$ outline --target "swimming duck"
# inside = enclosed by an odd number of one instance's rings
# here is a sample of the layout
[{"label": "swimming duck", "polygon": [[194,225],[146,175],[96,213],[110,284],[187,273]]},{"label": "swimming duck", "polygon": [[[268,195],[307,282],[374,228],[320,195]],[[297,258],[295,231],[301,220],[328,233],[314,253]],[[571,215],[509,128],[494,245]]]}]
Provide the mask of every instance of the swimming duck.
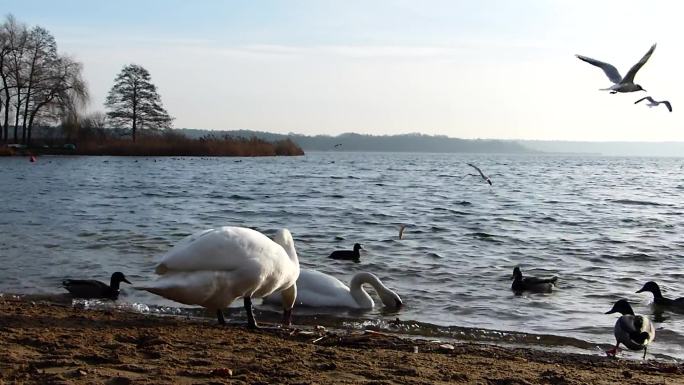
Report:
[{"label": "swimming duck", "polygon": [[684,308],[684,296],[676,299],[670,299],[663,296],[658,285],[654,281],[649,281],[639,290],[635,293],[647,292],[651,292],[654,297],[654,302],[656,305],[672,307],[680,307]]},{"label": "swimming duck", "polygon": [[112,274],[109,285],[100,281],[94,280],[85,280],[67,279],[62,282],[63,287],[75,298],[88,299],[107,299],[116,300],[118,297],[120,289],[119,288],[121,282],[130,283],[126,278],[124,274],[120,272],[116,272]]},{"label": "swimming duck", "polygon": [[332,259],[343,260],[352,260],[357,263],[360,262],[360,254],[359,250],[363,249],[359,243],[355,243],[353,247],[353,251],[351,250],[337,250],[332,252],[328,257]]},{"label": "swimming duck", "polygon": [[513,282],[511,287],[513,291],[519,293],[524,291],[539,292],[551,292],[557,280],[557,277],[546,278],[528,277],[524,277],[519,267],[515,267],[512,276]]},{"label": "swimming duck", "polygon": [[631,350],[644,350],[643,358],[645,359],[648,345],[655,339],[655,329],[653,325],[647,317],[640,315],[635,315],[631,306],[626,299],[620,299],[614,305],[612,309],[604,314],[621,313],[621,317],[617,319],[614,329],[614,334],[617,342],[614,348],[605,352],[609,356],[615,356],[619,349],[620,342]]},{"label": "swimming duck", "polygon": [[[297,280],[297,295],[296,302],[297,306],[316,307],[343,307],[359,309],[372,309],[375,305],[373,299],[363,288],[363,284],[368,284],[373,287],[383,303],[385,307],[400,308],[403,304],[401,298],[394,292],[385,286],[376,275],[368,272],[360,272],[353,276],[348,287],[338,279],[330,275],[314,270],[302,269]],[[279,294],[275,294],[264,298],[264,303],[280,304],[282,300]]]},{"label": "swimming duck", "polygon": [[226,324],[221,310],[238,298],[243,297],[249,328],[258,328],[252,309],[252,298],[259,298],[281,291],[283,299],[283,324],[289,325],[291,321],[291,313],[297,293],[296,282],[299,272],[299,263],[291,233],[286,229],[280,229],[272,240],[260,232],[248,228],[227,226],[202,231],[186,237],[160,258],[155,270],[160,276],[155,282],[136,287],[184,304],[202,306],[216,313],[219,324]]}]

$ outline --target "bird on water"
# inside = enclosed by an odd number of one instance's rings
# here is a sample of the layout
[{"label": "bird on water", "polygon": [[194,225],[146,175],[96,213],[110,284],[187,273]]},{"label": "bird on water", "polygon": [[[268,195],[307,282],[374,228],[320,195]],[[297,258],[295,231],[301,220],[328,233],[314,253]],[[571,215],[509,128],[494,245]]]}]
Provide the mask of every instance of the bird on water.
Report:
[{"label": "bird on water", "polygon": [[337,250],[332,252],[329,256],[329,258],[339,260],[352,260],[357,263],[360,262],[360,252],[363,248],[359,243],[355,243],[352,250]]},{"label": "bird on water", "polygon": [[109,285],[103,282],[95,280],[66,279],[62,283],[63,287],[71,294],[73,298],[90,299],[106,299],[115,300],[118,298],[120,290],[120,283],[123,282],[131,284],[126,278],[124,274],[120,272],[116,272],[112,274]]},{"label": "bird on water", "polygon": [[669,307],[676,307],[684,309],[684,297],[673,299],[668,298],[664,297],[657,283],[652,281],[649,281],[639,290],[635,293],[650,292],[653,294],[655,304],[660,306]]},{"label": "bird on water", "polygon": [[546,278],[530,277],[524,277],[519,267],[515,267],[512,276],[513,281],[511,288],[514,292],[519,293],[526,291],[543,293],[547,293],[552,291],[557,281],[557,277]]}]

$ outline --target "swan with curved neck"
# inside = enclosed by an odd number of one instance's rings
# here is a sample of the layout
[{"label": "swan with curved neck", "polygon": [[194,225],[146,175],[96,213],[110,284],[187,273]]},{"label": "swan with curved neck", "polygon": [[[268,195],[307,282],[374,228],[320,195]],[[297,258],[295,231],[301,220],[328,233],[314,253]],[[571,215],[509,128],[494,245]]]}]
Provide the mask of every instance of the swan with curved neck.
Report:
[{"label": "swan with curved neck", "polygon": [[[332,276],[313,270],[302,269],[297,280],[297,297],[295,302],[298,306],[313,307],[343,307],[361,309],[372,309],[375,305],[373,300],[363,287],[364,283],[372,286],[386,307],[398,308],[403,305],[401,298],[394,292],[385,286],[376,275],[368,272],[361,272],[354,275],[351,280],[349,286]],[[264,303],[279,304],[283,301],[278,293],[264,298]]]},{"label": "swan with curved neck", "polygon": [[280,230],[272,240],[260,232],[248,228],[227,226],[198,232],[183,239],[160,259],[155,271],[160,276],[155,282],[136,287],[184,304],[201,306],[216,312],[219,324],[224,324],[225,320],[221,310],[238,298],[243,297],[249,325],[252,329],[257,327],[252,310],[252,298],[260,298],[276,292],[281,293],[283,298],[283,323],[290,325],[291,313],[297,293],[296,281],[299,274],[299,264],[292,237],[287,229]]}]

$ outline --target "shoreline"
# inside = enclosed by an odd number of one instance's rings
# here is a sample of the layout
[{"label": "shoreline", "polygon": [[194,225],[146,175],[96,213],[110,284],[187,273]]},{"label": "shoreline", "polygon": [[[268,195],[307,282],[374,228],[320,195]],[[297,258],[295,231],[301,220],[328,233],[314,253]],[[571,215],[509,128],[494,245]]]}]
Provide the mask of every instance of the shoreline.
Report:
[{"label": "shoreline", "polygon": [[326,331],[321,328],[295,325],[291,328],[267,327],[254,332],[236,324],[220,327],[210,320],[190,319],[186,317],[148,315],[118,310],[87,310],[61,304],[0,297],[0,384],[140,384],[163,383],[190,384],[204,383],[295,384],[323,383],[346,384],[368,383],[379,384],[433,384],[446,383],[469,384],[612,384],[620,382],[647,384],[674,384],[684,382],[684,364],[626,359],[609,359],[601,356],[551,352],[528,348],[515,348],[477,343],[442,343],[372,331]]}]

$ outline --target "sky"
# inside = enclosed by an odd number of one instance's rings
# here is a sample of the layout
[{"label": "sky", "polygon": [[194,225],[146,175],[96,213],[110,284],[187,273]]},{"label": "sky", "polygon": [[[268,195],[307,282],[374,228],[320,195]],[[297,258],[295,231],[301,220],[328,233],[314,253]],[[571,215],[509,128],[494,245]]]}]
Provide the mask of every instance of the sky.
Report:
[{"label": "sky", "polygon": [[[684,120],[678,112],[678,100],[684,100],[683,79],[675,75],[684,67],[682,44],[684,1],[515,0],[424,1],[386,0],[277,0],[247,1],[119,0],[110,2],[83,0],[0,0],[0,10],[31,26],[40,25],[54,34],[60,51],[82,62],[91,95],[88,111],[105,111],[103,102],[116,76],[126,64],[136,63],[148,69],[176,128],[221,129],[244,129],[283,133],[335,135],[350,132],[378,135],[416,133],[466,138],[614,141],[684,141]],[[575,58],[577,53],[614,64],[623,75],[657,42],[657,50],[635,78],[648,92],[612,95],[598,89],[612,85],[601,70]],[[632,103],[645,95],[672,101],[674,112]]]}]

